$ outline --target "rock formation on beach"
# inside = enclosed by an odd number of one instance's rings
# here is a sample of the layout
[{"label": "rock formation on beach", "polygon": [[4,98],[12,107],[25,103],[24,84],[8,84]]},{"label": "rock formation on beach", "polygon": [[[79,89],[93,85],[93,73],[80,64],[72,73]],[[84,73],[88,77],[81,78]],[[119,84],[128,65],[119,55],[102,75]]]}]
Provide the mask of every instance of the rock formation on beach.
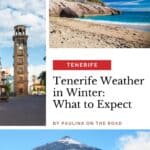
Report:
[{"label": "rock formation on beach", "polygon": [[120,12],[118,10],[114,9],[111,8],[106,6],[103,2],[99,2],[90,0],[50,0],[50,16],[57,17],[68,17],[70,18],[81,17],[89,15],[110,15],[119,14]]}]

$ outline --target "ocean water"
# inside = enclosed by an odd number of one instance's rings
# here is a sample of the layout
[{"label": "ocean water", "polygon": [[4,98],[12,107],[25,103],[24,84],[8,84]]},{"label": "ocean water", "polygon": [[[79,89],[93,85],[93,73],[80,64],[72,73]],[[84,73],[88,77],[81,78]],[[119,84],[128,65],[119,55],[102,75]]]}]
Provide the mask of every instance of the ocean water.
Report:
[{"label": "ocean water", "polygon": [[150,33],[150,12],[123,12],[119,15],[115,15],[99,16],[87,16],[89,17],[80,18],[80,20],[87,21],[97,22],[98,24],[98,22],[103,23],[116,24],[120,24],[126,26],[132,27],[133,28],[142,30],[147,31],[149,31]]}]

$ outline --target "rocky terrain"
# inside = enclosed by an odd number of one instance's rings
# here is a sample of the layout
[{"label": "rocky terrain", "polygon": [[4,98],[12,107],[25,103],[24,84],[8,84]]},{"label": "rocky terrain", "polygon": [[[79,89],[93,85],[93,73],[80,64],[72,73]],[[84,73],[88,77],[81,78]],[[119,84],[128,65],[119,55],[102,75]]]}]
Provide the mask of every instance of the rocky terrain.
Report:
[{"label": "rocky terrain", "polygon": [[50,16],[57,17],[67,17],[72,18],[77,17],[81,17],[89,15],[99,15],[97,14],[104,15],[110,15],[119,14],[120,12],[118,10],[107,7],[104,3],[100,2],[93,2],[86,0],[50,0]]},{"label": "rocky terrain", "polygon": [[73,139],[70,137],[66,136],[61,139],[55,142],[49,143],[42,146],[38,147],[32,150],[101,150],[101,149],[93,147],[80,143],[80,142]]}]

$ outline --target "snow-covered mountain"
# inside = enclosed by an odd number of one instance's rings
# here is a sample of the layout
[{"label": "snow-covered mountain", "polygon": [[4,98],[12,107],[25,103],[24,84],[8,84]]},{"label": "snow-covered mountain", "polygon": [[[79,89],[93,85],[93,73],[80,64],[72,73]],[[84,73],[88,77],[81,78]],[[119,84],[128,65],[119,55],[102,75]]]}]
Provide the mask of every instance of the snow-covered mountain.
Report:
[{"label": "snow-covered mountain", "polygon": [[42,146],[40,146],[36,148],[32,149],[35,150],[101,150],[101,149],[93,147],[83,144],[78,141],[75,140],[68,136],[66,136],[61,139],[55,142],[49,143]]}]

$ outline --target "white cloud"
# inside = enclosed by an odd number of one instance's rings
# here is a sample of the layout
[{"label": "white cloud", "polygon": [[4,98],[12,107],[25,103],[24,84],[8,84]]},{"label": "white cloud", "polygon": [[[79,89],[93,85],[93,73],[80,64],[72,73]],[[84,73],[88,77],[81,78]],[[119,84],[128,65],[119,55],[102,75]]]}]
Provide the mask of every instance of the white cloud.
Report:
[{"label": "white cloud", "polygon": [[11,8],[11,9],[20,11],[25,12],[30,12],[35,14],[36,15],[40,15],[44,17],[45,15],[44,16],[45,10],[45,0],[15,0],[14,2],[11,0],[1,0],[0,3],[0,9],[2,9]]},{"label": "white cloud", "polygon": [[128,135],[130,136],[125,136],[120,138],[120,146],[121,144],[120,150],[150,150],[150,132],[137,132],[137,134],[135,136],[131,135],[133,136]]},{"label": "white cloud", "polygon": [[150,12],[150,7],[142,8],[143,7],[139,8],[130,8],[130,9],[127,7],[121,7],[122,10],[126,11],[130,10],[131,11],[137,11],[138,9],[138,12]]},{"label": "white cloud", "polygon": [[124,6],[127,5],[129,6],[138,5],[145,0],[133,0],[131,1],[126,1],[128,2],[123,1],[109,2],[105,4],[110,5]]},{"label": "white cloud", "polygon": [[45,44],[45,0],[15,0],[15,2],[11,0],[1,0],[0,3],[0,18],[1,22],[0,27],[0,35],[2,35],[0,38],[0,47],[4,47],[7,45],[12,46],[10,41],[12,41],[13,31],[13,27],[18,24],[23,24],[27,26],[28,27],[27,29],[29,37],[29,43],[28,45],[33,47],[34,46],[39,46]]}]

